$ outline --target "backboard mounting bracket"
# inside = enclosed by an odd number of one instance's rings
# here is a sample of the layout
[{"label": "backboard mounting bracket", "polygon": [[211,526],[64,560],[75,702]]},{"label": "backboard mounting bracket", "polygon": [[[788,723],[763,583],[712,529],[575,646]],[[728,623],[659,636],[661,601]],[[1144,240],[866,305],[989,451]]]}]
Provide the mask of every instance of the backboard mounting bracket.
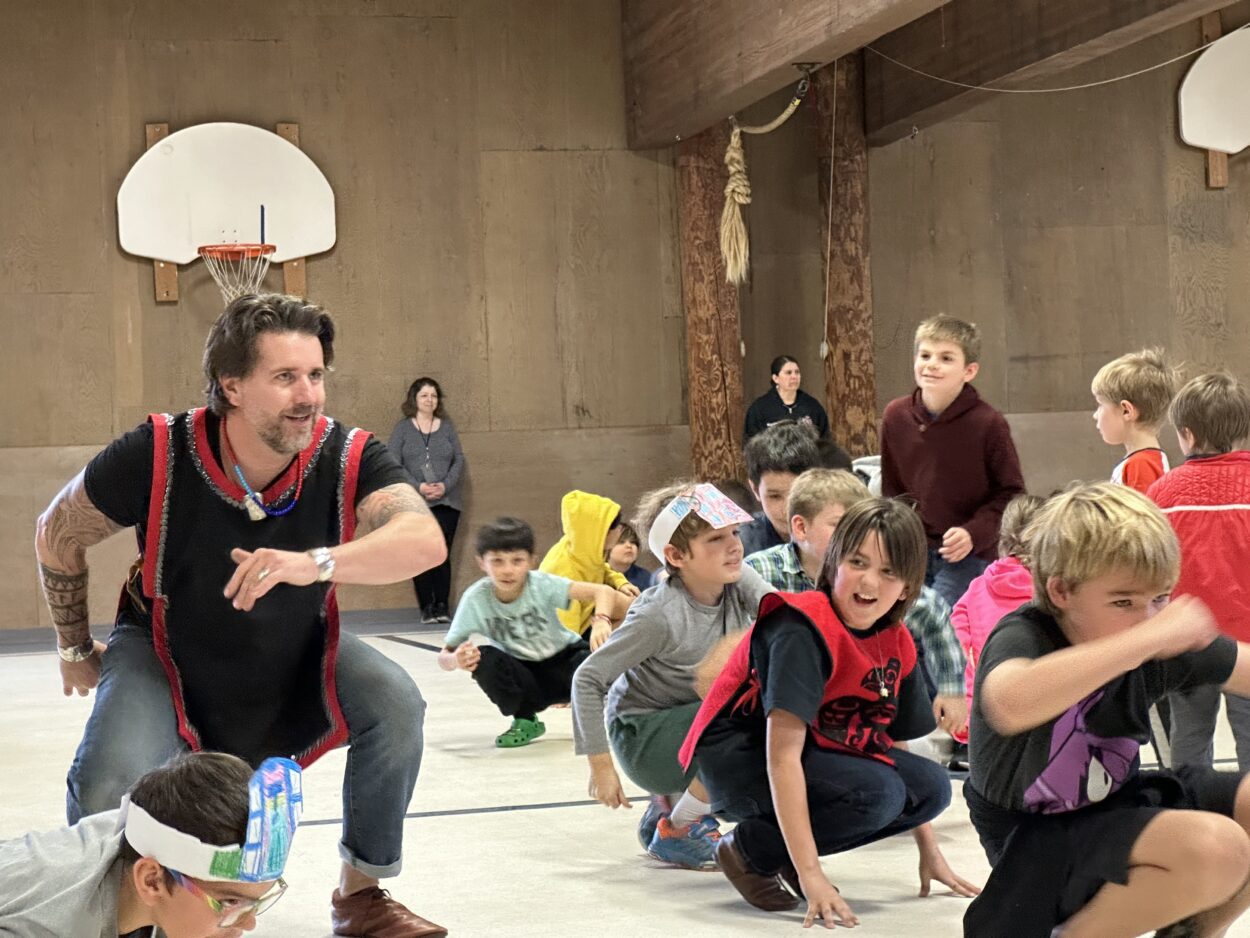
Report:
[{"label": "backboard mounting bracket", "polygon": [[[179,299],[178,264],[153,258],[155,300],[159,303],[177,303]],[[150,148],[169,135],[169,123],[145,123],[146,148]]]}]

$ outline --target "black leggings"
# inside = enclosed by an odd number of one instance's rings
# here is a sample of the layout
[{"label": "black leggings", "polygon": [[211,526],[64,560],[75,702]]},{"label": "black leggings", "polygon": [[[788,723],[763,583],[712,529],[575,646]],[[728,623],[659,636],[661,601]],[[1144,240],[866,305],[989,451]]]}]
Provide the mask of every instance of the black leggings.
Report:
[{"label": "black leggings", "polygon": [[579,641],[544,661],[531,661],[515,658],[492,646],[480,647],[481,658],[471,676],[504,715],[534,719],[537,713],[556,703],[569,703],[573,674],[590,653],[588,644]]},{"label": "black leggings", "polygon": [[437,606],[446,607],[449,603],[451,583],[451,550],[461,511],[444,505],[435,505],[431,510],[441,529],[447,546],[448,554],[447,559],[440,565],[413,578],[414,587],[418,604],[424,613],[432,613]]}]

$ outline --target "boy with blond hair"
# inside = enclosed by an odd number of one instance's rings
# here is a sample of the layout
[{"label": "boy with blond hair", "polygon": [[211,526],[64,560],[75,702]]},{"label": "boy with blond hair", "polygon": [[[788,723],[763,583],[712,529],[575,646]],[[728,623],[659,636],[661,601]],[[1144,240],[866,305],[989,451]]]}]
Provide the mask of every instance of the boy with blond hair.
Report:
[{"label": "boy with blond hair", "polygon": [[926,581],[952,606],[995,556],[1002,512],[1011,499],[1025,490],[1011,431],[1003,415],[981,399],[970,383],[979,371],[980,335],[975,325],[940,314],[922,322],[915,333],[914,374],[917,386],[910,394],[891,401],[884,411],[881,435],[882,495],[889,497],[906,494],[914,498],[930,544]]},{"label": "boy with blond hair", "polygon": [[1130,938],[1154,931],[1169,938],[1220,935],[1250,904],[1250,787],[1243,776],[1195,766],[1160,772],[1140,772],[1140,747],[1149,738],[1149,705],[1169,692],[1216,684],[1241,694],[1250,691],[1250,647],[1221,636],[1205,605],[1190,596],[1168,601],[1180,569],[1180,545],[1162,513],[1140,493],[1113,483],[1078,484],[1043,505],[1026,533],[1035,600],[1004,618],[986,641],[978,669],[971,724],[971,776],[964,790],[971,818],[993,869],[989,882],[963,918],[965,936],[1012,935],[1021,938]]},{"label": "boy with blond hair", "polygon": [[1179,370],[1167,363],[1162,348],[1149,348],[1122,356],[1102,366],[1093,379],[1091,387],[1097,406],[1092,418],[1104,442],[1113,446],[1123,446],[1126,455],[1113,469],[1111,480],[1143,492],[1170,468],[1166,455],[1159,445],[1158,434],[1179,383]]},{"label": "boy with blond hair", "polygon": [[[853,506],[872,497],[866,485],[852,473],[842,470],[812,469],[798,475],[791,489],[788,504],[791,541],[750,555],[744,560],[771,585],[782,592],[799,593],[816,589],[829,544],[843,515]],[[916,646],[929,695],[937,694],[933,707],[939,727],[953,733],[964,726],[967,715],[964,705],[963,654],[951,624],[951,610],[940,595],[924,586],[903,619]]]},{"label": "boy with blond hair", "polygon": [[[1250,574],[1245,567],[1250,548],[1250,454],[1241,447],[1250,433],[1250,393],[1233,375],[1218,373],[1198,376],[1185,385],[1172,401],[1170,415],[1185,462],[1149,487],[1148,494],[1164,512],[1177,535],[1183,554],[1174,596],[1194,595],[1210,607],[1221,632],[1237,641],[1250,641]],[[1174,763],[1212,766],[1214,729],[1220,701],[1219,687],[1205,686],[1171,696],[1172,756]],[[1250,770],[1250,699],[1227,692],[1224,697],[1241,771]]]}]

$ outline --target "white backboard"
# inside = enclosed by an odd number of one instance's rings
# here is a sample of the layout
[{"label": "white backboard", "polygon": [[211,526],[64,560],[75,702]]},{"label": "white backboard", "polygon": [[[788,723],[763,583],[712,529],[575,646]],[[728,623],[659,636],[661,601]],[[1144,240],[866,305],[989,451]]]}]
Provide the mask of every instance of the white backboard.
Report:
[{"label": "white backboard", "polygon": [[1226,35],[1204,51],[1191,68],[1182,83],[1180,93],[1180,135],[1186,143],[1199,148],[1234,154],[1250,145],[1250,30],[1243,29]]},{"label": "white backboard", "polygon": [[208,123],[185,128],[157,142],[136,161],[119,189],[117,200],[120,245],[130,254],[181,264],[197,259],[200,245],[227,243],[271,243],[277,248],[270,259],[275,263],[321,253],[333,247],[336,237],[334,196],[327,179],[303,151],[276,134],[257,127],[235,123]]}]

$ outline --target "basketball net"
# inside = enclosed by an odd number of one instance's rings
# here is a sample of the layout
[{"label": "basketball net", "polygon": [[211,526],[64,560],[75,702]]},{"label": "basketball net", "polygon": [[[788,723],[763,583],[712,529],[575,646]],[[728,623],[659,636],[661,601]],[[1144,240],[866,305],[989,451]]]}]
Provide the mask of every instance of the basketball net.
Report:
[{"label": "basketball net", "polygon": [[277,247],[272,244],[253,244],[230,243],[200,246],[198,251],[210,273],[221,291],[224,301],[228,304],[240,296],[257,293],[270,265],[270,257]]}]

